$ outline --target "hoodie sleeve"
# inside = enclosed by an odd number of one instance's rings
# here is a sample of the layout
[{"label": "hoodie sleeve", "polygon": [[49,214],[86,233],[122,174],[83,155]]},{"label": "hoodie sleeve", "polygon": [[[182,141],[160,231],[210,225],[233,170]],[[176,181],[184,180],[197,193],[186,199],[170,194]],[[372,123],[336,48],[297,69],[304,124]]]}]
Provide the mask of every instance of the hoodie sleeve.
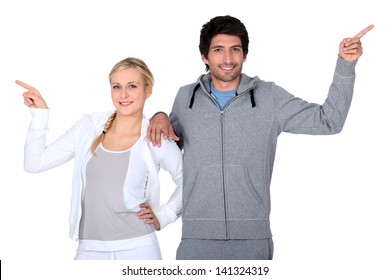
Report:
[{"label": "hoodie sleeve", "polygon": [[40,172],[56,167],[68,161],[74,157],[74,140],[72,128],[59,138],[49,145],[46,144],[46,135],[48,131],[49,109],[41,109],[31,108],[32,119],[25,142],[24,163],[24,167],[25,171],[33,173]]},{"label": "hoodie sleeve", "polygon": [[[161,229],[170,223],[176,221],[181,214],[182,210],[182,193],[183,181],[182,153],[174,141],[170,140],[164,140],[160,149],[161,152],[160,165],[161,168],[169,173],[172,179],[176,186],[172,194],[166,204],[164,204],[158,209],[154,211],[160,223]],[[163,186],[159,187],[165,189],[166,186],[161,185]]]},{"label": "hoodie sleeve", "polygon": [[183,91],[182,87],[177,94],[174,101],[172,108],[172,110],[169,116],[169,117],[175,133],[180,139],[176,144],[182,149],[183,143],[183,137],[180,125],[179,118],[181,105],[181,92]]},{"label": "hoodie sleeve", "polygon": [[342,59],[338,58],[332,83],[329,89],[328,95],[323,105],[307,102],[294,96],[283,89],[275,85],[273,90],[274,96],[274,100],[275,112],[281,131],[299,134],[309,134],[316,135],[335,134],[341,132],[345,122],[351,104],[353,93],[355,78],[355,68],[356,62],[349,62]]}]

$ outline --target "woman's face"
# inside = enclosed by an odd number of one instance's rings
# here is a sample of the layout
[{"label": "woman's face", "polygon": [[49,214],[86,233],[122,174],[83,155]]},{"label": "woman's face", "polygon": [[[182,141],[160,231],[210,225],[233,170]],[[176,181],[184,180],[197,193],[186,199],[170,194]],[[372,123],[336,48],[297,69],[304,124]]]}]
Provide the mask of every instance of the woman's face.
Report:
[{"label": "woman's face", "polygon": [[118,70],[111,75],[111,94],[112,100],[114,105],[117,110],[117,114],[126,115],[142,114],[144,105],[147,98],[151,95],[152,91],[151,85],[146,87],[142,74],[134,68],[128,68],[126,69]]}]

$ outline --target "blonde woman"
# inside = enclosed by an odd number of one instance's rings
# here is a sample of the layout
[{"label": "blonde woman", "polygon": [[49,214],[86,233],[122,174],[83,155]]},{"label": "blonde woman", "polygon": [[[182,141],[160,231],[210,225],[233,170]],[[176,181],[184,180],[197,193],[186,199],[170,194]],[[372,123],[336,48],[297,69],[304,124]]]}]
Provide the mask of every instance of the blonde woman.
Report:
[{"label": "blonde woman", "polygon": [[[32,118],[25,145],[25,158],[24,167],[27,172],[41,172],[58,166],[74,158],[74,169],[70,216],[70,238],[79,242],[77,253],[74,259],[162,259],[155,230],[159,230],[180,217],[182,206],[182,152],[172,140],[165,140],[161,148],[153,147],[147,139],[148,119],[142,114],[146,99],[152,94],[154,79],[150,70],[142,60],[135,58],[126,58],[115,65],[109,75],[112,101],[116,110],[113,112],[88,114],[50,145],[46,145],[46,139],[49,110],[45,101],[38,90],[20,81],[15,82],[27,90],[23,94],[24,102],[31,110]],[[159,198],[160,190],[158,174],[160,167],[169,172],[176,187],[168,202],[160,207]]]}]

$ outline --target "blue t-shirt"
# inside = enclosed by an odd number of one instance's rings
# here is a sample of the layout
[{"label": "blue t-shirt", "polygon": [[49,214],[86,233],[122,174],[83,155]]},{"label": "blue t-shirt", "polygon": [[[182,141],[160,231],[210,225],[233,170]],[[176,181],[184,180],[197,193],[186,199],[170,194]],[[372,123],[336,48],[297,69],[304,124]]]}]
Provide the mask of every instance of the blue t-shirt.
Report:
[{"label": "blue t-shirt", "polygon": [[217,90],[213,87],[212,83],[210,83],[211,91],[212,95],[214,96],[219,106],[222,111],[226,105],[229,101],[236,93],[236,89],[228,91],[221,91]]}]

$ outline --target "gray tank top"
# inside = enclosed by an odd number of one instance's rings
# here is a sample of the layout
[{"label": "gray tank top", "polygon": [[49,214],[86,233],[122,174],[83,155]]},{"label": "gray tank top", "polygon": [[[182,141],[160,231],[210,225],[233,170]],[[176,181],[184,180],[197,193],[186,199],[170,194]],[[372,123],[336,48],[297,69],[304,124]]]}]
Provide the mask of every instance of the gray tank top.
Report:
[{"label": "gray tank top", "polygon": [[96,150],[96,155],[91,158],[87,164],[86,171],[86,183],[83,202],[82,200],[82,215],[80,225],[79,238],[82,239],[108,241],[128,239],[142,236],[150,233],[154,231],[154,226],[147,224],[142,220],[138,218],[137,214],[129,211],[125,208],[123,200],[123,188],[129,166],[129,158],[131,155],[131,149],[124,151],[108,151],[101,146]]}]

